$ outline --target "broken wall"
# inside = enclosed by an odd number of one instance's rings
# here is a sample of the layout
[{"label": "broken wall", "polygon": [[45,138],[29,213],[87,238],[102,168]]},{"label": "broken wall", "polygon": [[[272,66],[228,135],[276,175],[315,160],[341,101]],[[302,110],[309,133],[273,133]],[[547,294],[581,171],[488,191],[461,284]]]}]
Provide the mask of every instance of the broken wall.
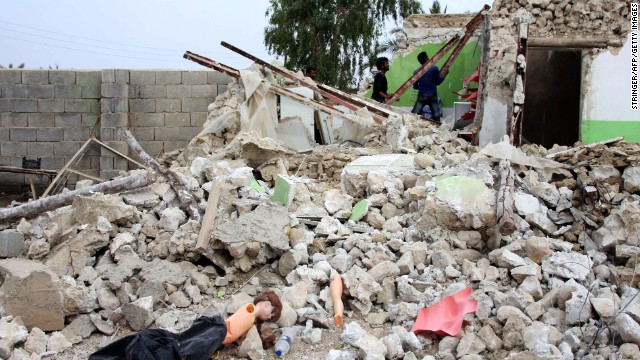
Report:
[{"label": "broken wall", "polygon": [[[564,0],[506,1],[496,0],[491,11],[491,25],[489,64],[485,95],[483,124],[480,133],[480,145],[498,141],[502,136],[506,134],[511,115],[515,83],[516,42],[519,21],[529,23],[529,47],[536,43],[531,39],[555,38],[561,45],[563,40],[574,39],[601,39],[605,43],[611,44],[620,43],[626,39],[630,24],[628,3],[624,1],[591,1],[587,2]],[[591,61],[601,56],[601,50],[588,47],[582,49],[582,103],[581,120],[583,132],[580,137],[584,141],[594,141],[593,137],[584,131],[594,108],[602,108],[606,113],[605,120],[611,120],[619,115],[604,109],[612,104],[593,103],[593,96],[584,96],[590,92],[594,94],[601,94],[603,90],[594,90],[599,84],[592,77]],[[612,67],[607,69],[608,76],[628,76],[628,67]],[[628,98],[628,92],[612,89],[617,97]],[[614,47],[613,52],[620,51]],[[620,124],[607,124],[616,126]]]},{"label": "broken wall", "polygon": [[[100,126],[95,135],[110,146],[125,154],[130,152],[121,137],[122,130],[127,128],[131,130],[145,150],[153,156],[185,146],[201,129],[207,117],[207,109],[219,92],[224,92],[231,78],[213,71],[201,71],[137,70],[113,69],[88,71],[1,69],[0,77],[0,166],[22,167],[22,159],[41,159],[41,169],[57,170],[63,167],[88,139],[95,124],[100,118]],[[127,161],[94,143],[72,168],[97,177],[108,179],[118,175],[119,171],[128,169]],[[30,176],[38,188],[46,187],[48,178],[28,175],[0,172],[0,192],[16,192],[27,186]],[[70,175],[66,183],[71,186],[79,179],[76,175]]]}]

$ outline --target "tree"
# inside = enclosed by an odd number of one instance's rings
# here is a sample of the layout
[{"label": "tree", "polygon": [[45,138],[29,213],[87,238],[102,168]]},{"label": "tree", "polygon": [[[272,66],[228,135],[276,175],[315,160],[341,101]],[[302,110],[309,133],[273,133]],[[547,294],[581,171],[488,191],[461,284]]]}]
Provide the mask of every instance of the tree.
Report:
[{"label": "tree", "polygon": [[384,32],[385,22],[390,19],[397,21],[402,17],[415,13],[421,13],[422,9],[418,0],[271,0],[266,14],[269,18],[269,25],[265,28],[264,39],[269,53],[285,57],[285,67],[293,69],[303,69],[310,65],[316,67],[319,81],[344,89],[357,83],[362,76],[364,65],[370,62],[377,54],[378,39]]},{"label": "tree", "polygon": [[447,10],[447,8],[445,5],[444,11],[442,11],[441,6],[439,2],[439,0],[435,0],[429,10],[430,14],[446,14]]}]

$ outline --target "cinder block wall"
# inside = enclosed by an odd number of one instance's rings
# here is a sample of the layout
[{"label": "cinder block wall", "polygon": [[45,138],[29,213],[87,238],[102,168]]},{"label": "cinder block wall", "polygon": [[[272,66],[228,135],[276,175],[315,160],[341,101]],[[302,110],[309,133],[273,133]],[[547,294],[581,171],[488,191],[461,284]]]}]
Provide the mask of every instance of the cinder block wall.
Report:
[{"label": "cinder block wall", "polygon": [[[120,136],[125,128],[129,128],[146,151],[153,156],[185,146],[201,129],[207,115],[207,107],[232,79],[225,75],[213,71],[125,70],[115,69],[88,71],[0,69],[0,165],[21,167],[23,158],[34,159],[41,158],[41,169],[60,170],[89,138],[98,120],[100,125],[95,128],[96,137],[118,151],[129,155],[129,149]],[[73,164],[72,168],[102,179],[109,179],[118,175],[120,170],[129,170],[128,162],[107,149],[94,144]],[[0,172],[0,192],[18,192],[28,185],[29,176],[40,189],[47,186],[47,177]],[[78,180],[78,175],[70,175],[65,181],[68,187]]]}]

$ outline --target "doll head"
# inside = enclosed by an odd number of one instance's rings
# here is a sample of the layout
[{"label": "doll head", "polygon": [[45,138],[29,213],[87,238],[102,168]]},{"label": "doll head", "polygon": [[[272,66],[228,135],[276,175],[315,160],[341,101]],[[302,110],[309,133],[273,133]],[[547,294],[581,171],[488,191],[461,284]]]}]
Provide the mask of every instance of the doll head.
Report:
[{"label": "doll head", "polygon": [[271,347],[275,344],[275,336],[271,334],[270,329],[262,330],[262,323],[265,321],[276,321],[280,318],[282,310],[282,303],[278,296],[272,290],[267,290],[260,295],[254,298],[253,302],[256,306],[256,325],[261,337],[264,349],[267,349]]}]

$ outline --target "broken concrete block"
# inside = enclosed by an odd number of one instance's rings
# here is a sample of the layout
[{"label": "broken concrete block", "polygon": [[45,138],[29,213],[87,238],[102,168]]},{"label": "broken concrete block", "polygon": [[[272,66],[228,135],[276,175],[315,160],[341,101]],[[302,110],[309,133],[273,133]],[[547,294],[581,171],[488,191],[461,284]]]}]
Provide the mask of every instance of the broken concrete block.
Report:
[{"label": "broken concrete block", "polygon": [[593,263],[589,257],[585,255],[573,252],[569,253],[555,252],[543,260],[542,265],[542,270],[546,273],[552,275],[557,275],[561,277],[569,279],[584,280],[590,274]]},{"label": "broken concrete block", "polygon": [[624,244],[627,239],[624,220],[617,214],[613,214],[605,218],[603,225],[591,234],[592,239],[598,247],[598,248],[606,251],[616,246],[617,245]]},{"label": "broken concrete block", "polygon": [[225,223],[218,227],[216,227],[212,233],[212,238],[217,241],[227,244],[252,241],[268,245],[272,248],[283,251],[290,250],[289,239],[285,233],[284,228],[290,224],[289,213],[280,207],[260,205],[254,211],[241,215],[238,219]]},{"label": "broken concrete block", "polygon": [[161,200],[159,196],[149,187],[139,189],[125,192],[121,194],[122,199],[126,204],[131,205],[137,207],[152,208],[159,204]]},{"label": "broken concrete block", "polygon": [[546,182],[540,182],[532,187],[532,191],[543,199],[548,206],[555,207],[557,206],[560,196],[559,190],[556,187],[556,186]]},{"label": "broken concrete block", "polygon": [[375,191],[371,191],[369,195],[377,192],[381,192],[384,187],[384,183],[380,184],[380,180],[388,179],[395,176],[405,173],[416,173],[413,163],[413,155],[399,154],[379,154],[381,155],[365,156],[361,157],[346,165],[342,171],[341,176],[342,192],[356,198],[363,198],[369,186],[368,181],[368,177],[371,172],[375,172],[376,181],[372,177],[372,184]]},{"label": "broken concrete block", "polygon": [[112,195],[95,194],[91,196],[77,196],[74,200],[72,205],[73,211],[73,216],[78,223],[83,224],[95,224],[100,216],[104,217],[111,223],[123,224],[138,218],[138,212],[136,207],[125,204],[119,196]]},{"label": "broken concrete block", "polygon": [[620,335],[623,341],[633,343],[640,346],[640,325],[628,315],[625,313],[621,313],[616,317],[612,326]]},{"label": "broken concrete block", "polygon": [[25,326],[29,328],[37,327],[45,331],[62,330],[64,326],[64,303],[62,290],[58,276],[45,266],[40,263],[23,259],[0,260],[0,276],[4,278],[4,282],[1,288],[4,298],[4,304],[5,312],[13,316],[20,316]]},{"label": "broken concrete block", "polygon": [[[5,354],[10,354],[12,351],[15,344],[23,342],[28,338],[29,333],[27,329],[18,318],[4,317],[0,321],[0,338],[2,342],[0,345],[0,355]],[[3,357],[7,359],[9,355]]]},{"label": "broken concrete block", "polygon": [[74,344],[80,343],[84,339],[89,337],[96,329],[96,327],[91,320],[89,315],[84,314],[77,317],[68,325],[62,330],[62,333],[68,341]]},{"label": "broken concrete block", "polygon": [[62,352],[73,345],[72,343],[67,340],[63,333],[55,331],[51,334],[48,339],[47,344],[47,352],[51,352],[55,354]]},{"label": "broken concrete block", "polygon": [[640,194],[640,167],[636,166],[628,166],[624,171],[622,177],[624,188],[627,192],[634,194]]},{"label": "broken concrete block", "polygon": [[540,264],[544,258],[551,254],[552,250],[550,248],[550,239],[543,237],[531,237],[526,240],[525,247],[527,257],[536,263]]},{"label": "broken concrete block", "polygon": [[31,330],[28,336],[24,345],[24,349],[30,352],[30,353],[39,354],[45,353],[47,344],[48,336],[40,329],[36,327]]},{"label": "broken concrete block", "polygon": [[173,232],[177,230],[187,219],[186,215],[181,209],[177,208],[168,208],[163,210],[161,214],[158,226],[168,232]]},{"label": "broken concrete block", "polygon": [[152,315],[153,311],[153,301],[152,297],[148,296],[139,299],[131,303],[126,304],[122,306],[122,312],[129,325],[133,330],[138,331],[142,330],[152,323],[153,319]]},{"label": "broken concrete block", "polygon": [[279,175],[276,179],[275,182],[274,192],[271,198],[272,201],[277,202],[281,204],[288,209],[292,202],[296,194],[296,183],[291,177]]},{"label": "broken concrete block", "polygon": [[7,257],[16,257],[20,255],[24,249],[24,234],[13,229],[8,229],[6,230],[0,231],[0,257],[6,258]]},{"label": "broken concrete block", "polygon": [[529,194],[517,192],[513,196],[515,209],[516,209],[519,215],[524,216],[531,215],[537,213],[541,213],[543,210],[539,200],[535,197]]}]

